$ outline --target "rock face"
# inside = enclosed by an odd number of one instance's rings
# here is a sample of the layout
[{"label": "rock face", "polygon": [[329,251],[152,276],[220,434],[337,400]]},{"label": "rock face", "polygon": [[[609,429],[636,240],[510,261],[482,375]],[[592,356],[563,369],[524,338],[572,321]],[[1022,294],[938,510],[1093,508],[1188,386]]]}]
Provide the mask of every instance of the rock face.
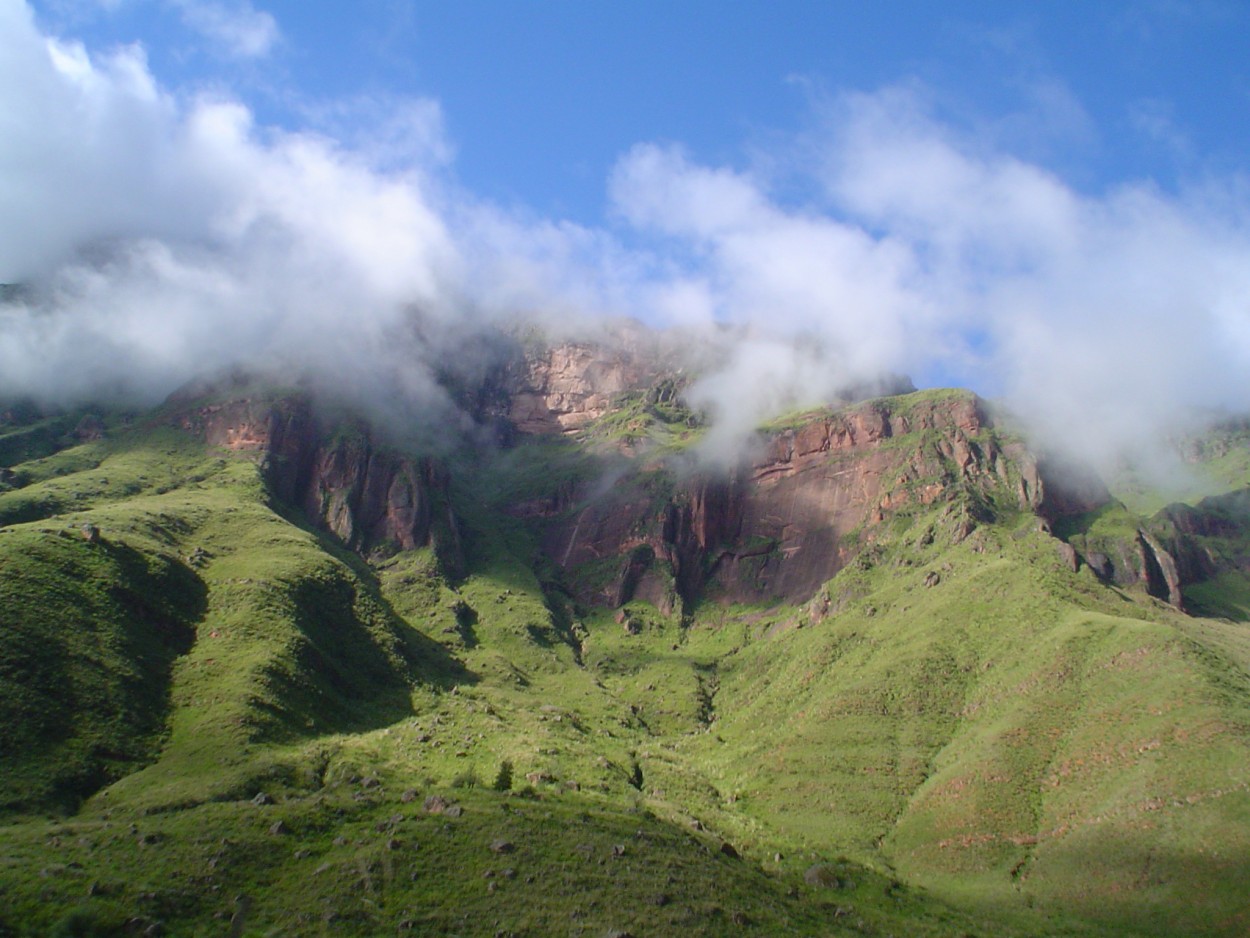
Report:
[{"label": "rock face", "polygon": [[1196,505],[1175,504],[1166,507],[1151,519],[1139,535],[1143,552],[1145,581],[1151,594],[1182,608],[1181,592],[1183,587],[1202,582],[1227,571],[1250,572],[1250,548],[1246,534],[1250,527],[1250,490],[1243,490],[1204,499]]},{"label": "rock face", "polygon": [[[809,602],[831,578],[886,533],[906,530],[912,516],[927,515],[928,536],[960,541],[1005,510],[1037,514],[1044,530],[1111,502],[1107,489],[1094,473],[1042,457],[997,430],[981,401],[967,392],[912,392],[906,379],[890,378],[874,391],[903,392],[835,410],[815,411],[761,435],[754,456],[726,474],[683,472],[642,459],[630,446],[619,446],[599,477],[573,476],[505,506],[508,514],[532,527],[546,555],[582,600],[617,607],[638,598],[671,613],[709,596],[732,602]],[[274,499],[303,511],[310,521],[362,555],[432,546],[453,578],[464,568],[445,462],[407,455],[384,445],[360,422],[321,426],[308,397],[214,392],[218,403],[203,403],[206,388],[182,399],[178,419],[213,445],[258,455]],[[506,340],[486,371],[456,390],[467,415],[505,448],[526,435],[544,437],[574,434],[610,412],[628,395],[663,390],[675,402],[684,381],[672,358],[634,328],[610,346],[576,341],[542,346]],[[1240,562],[1212,545],[1243,531],[1247,504],[1172,506],[1130,536],[1060,542],[1060,555],[1074,572],[1086,566],[1108,583],[1139,588],[1180,608],[1183,588]],[[936,523],[930,506],[943,506]]]},{"label": "rock face", "polygon": [[547,528],[544,543],[548,555],[566,571],[592,571],[587,599],[618,605],[638,597],[668,609],[695,600],[709,590],[728,601],[806,601],[875,538],[886,520],[912,509],[950,501],[945,535],[957,541],[967,537],[994,500],[1010,500],[1015,508],[1060,515],[1098,504],[1106,491],[1073,491],[1051,481],[1040,464],[1019,445],[1000,446],[981,403],[971,394],[952,394],[870,401],[842,412],[818,414],[767,437],[760,456],[728,477],[701,475],[686,479],[658,498],[652,480],[642,475],[617,481],[608,492],[573,491]]},{"label": "rock face", "polygon": [[447,497],[448,480],[445,466],[433,459],[411,457],[376,443],[366,425],[351,425],[331,435],[321,427],[307,398],[295,396],[276,399],[246,397],[222,403],[202,406],[183,412],[179,419],[184,427],[202,435],[207,443],[232,450],[261,453],[263,473],[276,500],[303,509],[311,522],[339,538],[346,546],[361,553],[390,550],[406,550],[433,545],[454,571],[462,565],[458,528]]},{"label": "rock face", "polygon": [[513,362],[506,377],[509,400],[507,417],[519,432],[545,434],[570,432],[580,429],[607,412],[615,396],[625,391],[646,387],[655,377],[654,367],[647,364],[627,348],[611,348],[585,343],[562,343],[524,355]]}]

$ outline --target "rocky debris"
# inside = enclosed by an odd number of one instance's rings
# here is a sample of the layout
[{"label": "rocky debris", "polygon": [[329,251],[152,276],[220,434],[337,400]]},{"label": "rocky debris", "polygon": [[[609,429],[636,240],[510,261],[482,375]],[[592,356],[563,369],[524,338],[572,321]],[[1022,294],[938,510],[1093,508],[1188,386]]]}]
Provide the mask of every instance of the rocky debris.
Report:
[{"label": "rocky debris", "polygon": [[423,806],[427,814],[435,815],[444,814],[451,805],[451,802],[441,796],[433,795],[426,798]]},{"label": "rocky debris", "polygon": [[376,823],[374,828],[378,832],[385,832],[392,831],[402,824],[405,819],[403,814],[395,814],[390,817]]}]

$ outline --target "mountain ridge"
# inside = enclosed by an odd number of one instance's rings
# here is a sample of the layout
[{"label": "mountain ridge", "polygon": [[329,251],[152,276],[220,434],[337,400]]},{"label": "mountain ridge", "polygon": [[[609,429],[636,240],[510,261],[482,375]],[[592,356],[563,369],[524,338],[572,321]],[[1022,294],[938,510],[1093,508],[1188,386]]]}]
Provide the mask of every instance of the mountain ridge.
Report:
[{"label": "mountain ridge", "polygon": [[[924,391],[801,412],[768,426],[739,467],[722,473],[691,460],[703,422],[683,401],[684,375],[641,369],[627,382],[619,356],[596,370],[584,342],[565,355],[530,343],[537,367],[492,372],[475,427],[448,427],[464,441],[441,455],[406,450],[402,426],[381,432],[316,393],[246,381],[180,393],[151,415],[18,417],[0,435],[10,465],[0,503],[6,722],[32,728],[39,707],[71,720],[57,746],[7,738],[3,793],[10,819],[0,835],[14,857],[66,857],[68,866],[41,879],[0,868],[32,928],[57,923],[48,896],[67,903],[127,849],[126,822],[158,838],[79,911],[121,929],[136,916],[207,934],[214,914],[236,915],[221,889],[258,895],[248,926],[315,934],[322,914],[363,935],[411,921],[435,933],[549,932],[579,910],[583,927],[718,933],[750,922],[807,933],[1236,934],[1243,926],[1245,727],[1250,725],[1250,650],[1237,622],[1185,616],[1179,605],[1236,614],[1244,560],[1240,494],[1139,519],[1092,477],[1036,455],[968,392]],[[187,601],[168,634],[182,637],[148,667],[161,694],[138,711],[78,720],[88,699],[142,700],[98,678],[133,667],[76,644],[54,659],[32,652],[57,627],[43,598],[52,589],[97,617],[64,633],[134,635],[143,622],[110,557],[154,571],[131,590],[153,609],[173,589]],[[654,883],[639,869],[568,892],[568,864],[585,839],[631,824],[680,887]],[[539,912],[476,887],[498,879],[489,817],[507,817],[527,875],[548,890]],[[195,869],[195,884],[155,887],[160,914],[135,913],[140,881]],[[220,838],[243,838],[272,868],[214,857]],[[473,889],[422,861],[422,852],[483,879]],[[732,909],[700,904],[713,883],[731,883]],[[465,807],[454,819],[421,808],[427,796]],[[288,833],[257,825],[269,798]],[[28,695],[59,679],[62,704]],[[511,422],[504,392],[530,395]],[[65,818],[44,823],[30,813],[58,805]],[[122,600],[92,607],[92,589]],[[69,846],[63,827],[95,846]]]}]

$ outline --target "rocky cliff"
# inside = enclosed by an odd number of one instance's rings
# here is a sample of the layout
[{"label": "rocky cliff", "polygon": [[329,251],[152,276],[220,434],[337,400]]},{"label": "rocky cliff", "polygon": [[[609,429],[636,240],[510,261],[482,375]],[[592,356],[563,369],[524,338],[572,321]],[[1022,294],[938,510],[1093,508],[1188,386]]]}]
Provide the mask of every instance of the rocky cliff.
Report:
[{"label": "rocky cliff", "polygon": [[364,554],[433,546],[452,573],[464,566],[457,523],[449,502],[447,469],[437,459],[413,457],[378,442],[365,422],[354,421],[327,428],[318,418],[308,397],[297,394],[280,396],[252,395],[196,406],[180,411],[175,419],[185,428],[202,436],[208,444],[239,452],[254,452],[260,457],[262,473],[275,499],[288,507],[301,509],[312,524],[334,535],[348,548]]},{"label": "rocky cliff", "polygon": [[1067,486],[1017,442],[1003,440],[976,396],[957,392],[932,392],[870,401],[839,411],[816,411],[762,435],[758,455],[727,475],[701,473],[680,477],[652,467],[621,475],[609,488],[591,479],[550,506],[542,543],[549,557],[572,577],[585,599],[619,605],[637,596],[667,609],[712,594],[730,602],[805,601],[887,528],[887,522],[944,504],[945,536],[957,541],[967,537],[979,522],[1006,508],[1052,518],[1093,508],[1108,497],[1100,486]]},{"label": "rocky cliff", "polygon": [[[531,528],[546,557],[584,601],[618,607],[636,598],[673,612],[710,597],[729,602],[806,602],[864,549],[934,508],[942,512],[938,535],[957,542],[1005,512],[1029,512],[1063,540],[1058,546],[1075,572],[1085,565],[1108,584],[1139,589],[1181,608],[1183,587],[1246,564],[1225,541],[1240,523],[1240,505],[1173,506],[1151,521],[1106,535],[1066,523],[1114,503],[1099,477],[1087,470],[1040,456],[1019,439],[999,429],[984,404],[969,392],[906,392],[799,415],[761,431],[752,455],[730,472],[702,472],[632,443],[635,418],[645,423],[659,389],[666,421],[680,410],[682,436],[697,437],[697,417],[681,409],[680,396],[685,379],[677,361],[631,333],[619,342],[510,343],[488,375],[459,396],[486,404],[468,411],[505,450],[523,440],[575,437],[588,449],[608,439],[603,428],[625,415],[626,437],[611,438],[614,462],[523,494],[503,510]],[[465,567],[446,462],[406,454],[382,444],[361,421],[323,425],[308,397],[220,392],[206,404],[202,388],[178,401],[177,419],[212,445],[259,454],[273,496],[361,554],[434,546],[453,579]],[[499,454],[487,446],[457,470],[471,475]],[[895,378],[889,389],[909,389],[909,382]]]},{"label": "rocky cliff", "polygon": [[613,347],[581,342],[565,342],[546,347],[532,348],[509,363],[505,379],[507,398],[507,417],[515,429],[523,433],[564,433],[579,430],[608,412],[617,396],[624,392],[644,388],[654,382],[660,373],[655,363],[646,361],[628,347]]}]

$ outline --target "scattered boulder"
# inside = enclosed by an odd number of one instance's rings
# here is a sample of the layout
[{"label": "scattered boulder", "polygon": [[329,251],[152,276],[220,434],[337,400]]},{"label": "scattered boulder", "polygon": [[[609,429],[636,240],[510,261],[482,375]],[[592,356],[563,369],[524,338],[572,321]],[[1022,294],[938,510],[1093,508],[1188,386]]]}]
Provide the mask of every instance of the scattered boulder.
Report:
[{"label": "scattered boulder", "polygon": [[740,854],[733,845],[727,842],[723,842],[720,848],[720,852],[727,857],[734,859],[740,859]]},{"label": "scattered boulder", "polygon": [[1114,565],[1107,554],[1099,552],[1091,552],[1085,555],[1085,562],[1100,580],[1109,582],[1113,579],[1115,572]]},{"label": "scattered boulder", "polygon": [[937,585],[941,582],[941,575],[936,571],[930,571],[925,577],[923,585],[927,588],[931,588]]},{"label": "scattered boulder", "polygon": [[450,806],[450,802],[441,796],[434,795],[426,798],[424,802],[424,810],[429,814],[436,815],[445,813]]},{"label": "scattered boulder", "polygon": [[1079,571],[1080,563],[1080,556],[1076,550],[1072,545],[1062,541],[1058,541],[1058,549],[1062,562],[1074,573]]},{"label": "scattered boulder", "polygon": [[101,537],[101,533],[99,528],[94,524],[88,522],[81,525],[80,531],[84,540],[91,544],[99,544]]},{"label": "scattered boulder", "polygon": [[804,880],[808,885],[819,888],[843,890],[853,889],[855,885],[853,881],[848,878],[843,877],[835,867],[825,864],[815,864],[807,869],[804,874]]},{"label": "scattered boulder", "polygon": [[491,851],[497,854],[505,854],[512,853],[515,849],[515,845],[511,842],[504,839],[494,839],[489,846]]},{"label": "scattered boulder", "polygon": [[268,830],[269,834],[274,835],[285,835],[291,832],[286,824],[282,820],[278,820],[271,825]]},{"label": "scattered boulder", "polygon": [[272,797],[263,791],[257,793],[251,801],[252,804],[256,806],[266,806],[271,805],[275,802]]},{"label": "scattered boulder", "polygon": [[412,803],[419,795],[418,790],[410,788],[405,790],[400,797],[401,803]]}]

